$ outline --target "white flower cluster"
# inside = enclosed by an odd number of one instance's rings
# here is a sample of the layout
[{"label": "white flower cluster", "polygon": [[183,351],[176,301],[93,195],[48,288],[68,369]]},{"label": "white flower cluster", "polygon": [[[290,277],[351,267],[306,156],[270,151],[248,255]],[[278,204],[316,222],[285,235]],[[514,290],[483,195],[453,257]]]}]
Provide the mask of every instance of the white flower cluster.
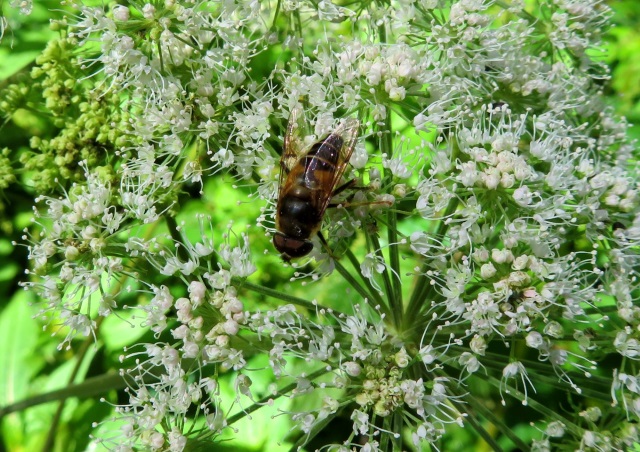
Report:
[{"label": "white flower cluster", "polygon": [[98,173],[93,173],[82,163],[87,181],[85,185],[74,185],[65,197],[55,198],[42,196],[36,201],[45,203],[47,207],[45,212],[34,209],[34,221],[46,227],[47,233],[29,246],[29,257],[33,264],[33,273],[40,276],[42,280],[25,283],[25,287],[36,288],[47,302],[40,313],[46,320],[46,313],[60,312],[60,318],[69,332],[64,342],[70,342],[75,334],[89,336],[96,324],[91,318],[91,305],[97,303],[99,316],[108,316],[116,305],[115,300],[121,289],[114,278],[118,275],[127,273],[123,262],[124,244],[114,245],[113,238],[120,228],[127,215],[112,204],[114,193],[107,177]]},{"label": "white flower cluster", "polygon": [[[238,298],[234,287],[222,282],[226,278],[218,274],[206,275],[207,281],[218,289],[210,289],[202,281],[192,280],[187,287],[189,296],[175,299],[166,287],[151,287],[154,294],[148,305],[141,307],[147,314],[146,323],[158,336],[165,331],[169,331],[175,342],[171,343],[156,342],[133,348],[120,358],[125,363],[135,359],[136,367],[124,373],[130,384],[128,404],[116,407],[123,436],[114,445],[104,439],[97,439],[110,447],[141,447],[153,449],[183,450],[187,441],[181,426],[188,421],[189,411],[196,408],[201,411],[211,432],[217,435],[221,433],[227,425],[223,415],[223,408],[228,402],[221,398],[219,383],[214,377],[202,377],[202,369],[216,369],[220,373],[230,369],[241,371],[246,365],[245,353],[234,347],[234,342],[241,328],[248,320],[242,303]],[[167,314],[170,309],[175,309],[177,322],[167,323]],[[157,426],[161,422],[165,427],[165,434],[157,431]]]},{"label": "white flower cluster", "polygon": [[[382,325],[370,324],[358,307],[354,315],[338,314],[332,311],[321,310],[319,318],[325,317],[338,323],[339,330],[320,324],[312,324],[306,329],[300,326],[305,324],[292,305],[285,305],[276,310],[253,314],[251,327],[260,334],[269,336],[274,344],[269,352],[271,367],[280,379],[295,377],[296,387],[291,393],[292,398],[332,389],[358,388],[353,400],[361,407],[352,416],[355,431],[361,434],[379,430],[373,419],[387,417],[406,407],[412,410],[420,420],[414,438],[414,445],[418,446],[428,435],[432,439],[443,433],[443,424],[452,422],[452,418],[461,423],[460,415],[447,405],[446,378],[438,381],[428,393],[422,380],[407,378],[403,373],[410,363],[411,357],[403,347],[387,351],[383,350],[387,337]],[[334,373],[331,383],[314,384],[307,374],[292,375],[286,366],[286,356],[326,363],[327,369]],[[293,419],[299,421],[299,428],[308,435],[329,416],[338,410],[340,404],[334,398],[324,397],[318,409],[293,414]],[[349,348],[338,346],[350,342]]]}]

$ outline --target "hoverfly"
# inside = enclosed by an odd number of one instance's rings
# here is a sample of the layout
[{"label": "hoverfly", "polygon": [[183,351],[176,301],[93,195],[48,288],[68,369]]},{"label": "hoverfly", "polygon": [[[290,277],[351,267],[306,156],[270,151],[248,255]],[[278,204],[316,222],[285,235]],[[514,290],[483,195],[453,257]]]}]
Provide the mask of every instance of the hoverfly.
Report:
[{"label": "hoverfly", "polygon": [[321,230],[324,214],[333,196],[351,184],[349,183],[337,188],[355,147],[360,123],[356,118],[349,118],[326,137],[307,147],[302,145],[302,133],[301,111],[297,108],[292,111],[286,131],[280,167],[279,192],[275,220],[276,231],[272,242],[285,261],[305,256],[313,250],[313,244],[310,239]]}]

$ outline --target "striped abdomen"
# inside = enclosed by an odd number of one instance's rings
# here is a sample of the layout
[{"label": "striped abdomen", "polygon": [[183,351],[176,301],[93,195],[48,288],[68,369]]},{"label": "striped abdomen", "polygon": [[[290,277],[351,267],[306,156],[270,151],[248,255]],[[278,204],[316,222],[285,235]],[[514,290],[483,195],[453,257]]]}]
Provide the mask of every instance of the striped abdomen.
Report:
[{"label": "striped abdomen", "polygon": [[331,135],[325,140],[315,143],[309,151],[296,165],[289,174],[287,182],[288,188],[284,191],[279,201],[277,210],[278,230],[287,237],[302,240],[309,238],[318,231],[321,225],[323,216],[333,191],[340,150],[343,144],[343,139],[336,135]]}]

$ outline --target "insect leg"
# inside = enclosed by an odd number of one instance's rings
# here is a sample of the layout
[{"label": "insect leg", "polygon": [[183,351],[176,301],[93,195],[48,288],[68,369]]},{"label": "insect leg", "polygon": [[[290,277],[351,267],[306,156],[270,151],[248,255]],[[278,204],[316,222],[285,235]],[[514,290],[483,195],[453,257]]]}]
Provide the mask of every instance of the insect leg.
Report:
[{"label": "insect leg", "polygon": [[[327,208],[333,208],[340,207],[345,208],[362,206],[369,205],[385,205],[390,207],[392,204],[387,201],[375,201],[353,202],[349,201],[354,197],[351,194],[345,201],[339,202],[332,202],[328,204]],[[359,187],[355,186],[356,179],[351,179],[339,187],[333,192],[332,197],[350,188],[366,190],[370,187]]]},{"label": "insect leg", "polygon": [[351,179],[342,185],[338,187],[333,191],[332,196],[335,196],[348,189],[353,187],[356,183],[356,179]]},{"label": "insect leg", "polygon": [[[354,188],[355,187],[356,179],[352,179],[337,188],[333,191],[332,196],[333,197],[350,188]],[[340,206],[344,206],[345,202],[340,202],[342,203],[329,203],[327,207],[328,208],[334,208]]]},{"label": "insect leg", "polygon": [[323,247],[324,248],[331,259],[336,260],[336,258],[329,246],[328,242],[326,240],[321,231],[317,231],[319,232],[317,234],[320,240]]},{"label": "insect leg", "polygon": [[347,201],[339,203],[330,203],[327,208],[335,208],[339,207],[344,208],[351,208],[363,206],[379,205],[382,206],[390,207],[394,204],[389,201],[373,201],[355,202],[351,202]]}]

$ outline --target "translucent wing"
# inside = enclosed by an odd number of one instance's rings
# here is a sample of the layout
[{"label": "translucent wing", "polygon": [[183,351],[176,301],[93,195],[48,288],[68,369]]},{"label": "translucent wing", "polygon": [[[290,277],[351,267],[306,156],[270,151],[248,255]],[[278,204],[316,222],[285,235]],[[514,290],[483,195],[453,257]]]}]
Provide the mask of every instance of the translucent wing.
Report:
[{"label": "translucent wing", "polygon": [[304,149],[303,142],[306,129],[302,108],[299,104],[291,111],[284,139],[283,150],[280,161],[279,194],[281,194],[288,175],[292,169],[304,154]]},{"label": "translucent wing", "polygon": [[313,203],[317,208],[321,217],[328,206],[334,191],[339,184],[349,162],[357,141],[360,123],[356,118],[349,118],[334,131],[325,138],[314,145],[307,155],[305,171],[305,186],[310,187],[324,187],[324,189],[315,191],[315,199]]}]

